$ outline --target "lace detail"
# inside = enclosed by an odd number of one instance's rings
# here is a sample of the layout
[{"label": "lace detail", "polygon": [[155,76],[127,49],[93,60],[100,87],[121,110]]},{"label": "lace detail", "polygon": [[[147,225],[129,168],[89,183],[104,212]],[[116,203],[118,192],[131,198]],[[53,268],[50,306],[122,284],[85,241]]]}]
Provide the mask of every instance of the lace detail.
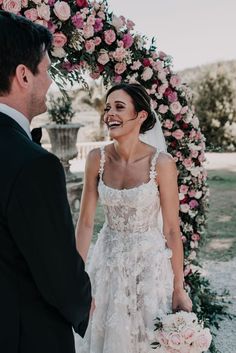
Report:
[{"label": "lace detail", "polygon": [[101,146],[100,149],[101,156],[100,161],[99,176],[101,180],[104,172],[105,158],[105,153],[104,146]]},{"label": "lace detail", "polygon": [[96,307],[84,339],[78,339],[78,353],[153,353],[150,343],[154,341],[154,316],[168,312],[171,308],[173,276],[170,260],[172,251],[166,247],[166,243],[158,219],[160,212],[160,202],[158,189],[155,181],[156,175],[155,169],[158,153],[152,158],[150,172],[150,181],[134,188],[118,190],[105,185],[102,179],[105,161],[105,152],[101,149],[100,178],[98,189],[101,203],[104,207],[105,217],[105,223],[99,235],[88,264],[87,269],[91,277],[93,295],[96,302]]}]

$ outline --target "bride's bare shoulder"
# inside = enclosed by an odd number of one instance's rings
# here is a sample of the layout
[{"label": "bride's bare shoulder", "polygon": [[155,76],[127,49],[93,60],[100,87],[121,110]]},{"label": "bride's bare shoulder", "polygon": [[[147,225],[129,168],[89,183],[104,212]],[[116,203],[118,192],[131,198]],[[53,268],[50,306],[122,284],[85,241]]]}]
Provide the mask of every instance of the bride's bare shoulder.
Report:
[{"label": "bride's bare shoulder", "polygon": [[170,153],[166,152],[161,151],[163,152],[159,152],[158,156],[157,161],[159,164],[168,163],[174,163],[175,165],[175,161],[173,157]]},{"label": "bride's bare shoulder", "polygon": [[101,155],[101,151],[100,148],[94,148],[96,149],[92,149],[88,154],[86,160],[86,164],[85,168],[86,172],[94,173],[97,174],[99,170],[100,166]]},{"label": "bride's bare shoulder", "polygon": [[173,172],[176,173],[176,163],[174,159],[171,154],[170,154],[166,152],[160,152],[157,159],[157,167],[159,174],[163,171],[163,173],[169,173]]}]

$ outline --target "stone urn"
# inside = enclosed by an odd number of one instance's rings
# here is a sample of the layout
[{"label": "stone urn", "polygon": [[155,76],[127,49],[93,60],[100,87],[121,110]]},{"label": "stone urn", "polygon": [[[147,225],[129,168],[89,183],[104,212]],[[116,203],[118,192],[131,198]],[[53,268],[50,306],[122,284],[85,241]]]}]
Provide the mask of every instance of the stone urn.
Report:
[{"label": "stone urn", "polygon": [[48,124],[43,126],[48,132],[51,144],[51,152],[57,156],[60,160],[64,168],[66,177],[66,183],[68,200],[70,205],[74,225],[76,225],[78,218],[79,214],[80,202],[83,185],[82,179],[81,179],[75,174],[70,172],[70,160],[78,156],[78,152],[76,144],[77,140],[77,136],[79,129],[84,125],[77,123],[70,123],[66,124]]},{"label": "stone urn", "polygon": [[60,160],[63,165],[65,171],[66,177],[67,182],[75,180],[77,177],[70,172],[70,165],[69,161],[77,157],[78,153],[77,146],[76,146],[78,131],[83,125],[79,123],[70,123],[66,124],[48,124],[43,126],[48,132],[51,144],[51,152],[55,154]]}]

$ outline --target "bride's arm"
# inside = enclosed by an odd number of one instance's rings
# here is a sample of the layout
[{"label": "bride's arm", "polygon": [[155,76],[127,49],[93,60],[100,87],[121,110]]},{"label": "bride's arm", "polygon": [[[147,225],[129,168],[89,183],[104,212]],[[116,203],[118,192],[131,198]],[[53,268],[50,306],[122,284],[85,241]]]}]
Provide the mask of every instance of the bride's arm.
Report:
[{"label": "bride's arm", "polygon": [[85,170],[84,183],[81,201],[80,208],[80,213],[78,222],[76,228],[76,243],[77,249],[84,261],[86,261],[87,256],[92,237],[94,224],[94,220],[96,209],[97,202],[98,198],[98,192],[97,188],[98,182],[98,175],[100,159],[100,149],[96,149],[91,151],[88,155],[86,162]]},{"label": "bride's arm", "polygon": [[178,195],[177,172],[176,166],[173,158],[169,155],[165,153],[160,153],[157,164],[157,181],[159,186],[161,207],[163,219],[163,232],[166,238],[168,247],[172,250],[172,259],[171,259],[174,276],[173,308],[173,310],[181,310],[191,311],[191,302],[184,289],[184,285],[183,262],[184,258],[183,251],[183,246],[180,234],[179,217],[179,199]]}]

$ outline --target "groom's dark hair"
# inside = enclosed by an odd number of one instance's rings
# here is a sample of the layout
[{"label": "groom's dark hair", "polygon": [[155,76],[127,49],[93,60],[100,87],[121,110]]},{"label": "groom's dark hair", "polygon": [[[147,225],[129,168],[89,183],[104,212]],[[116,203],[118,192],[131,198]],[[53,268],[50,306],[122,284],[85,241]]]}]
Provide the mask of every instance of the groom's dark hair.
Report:
[{"label": "groom's dark hair", "polygon": [[34,23],[22,16],[18,16],[5,11],[0,11],[0,96],[10,93],[12,78],[14,77],[17,66],[21,64],[25,65],[34,75],[37,74],[38,66],[46,52],[48,51],[52,43],[52,35],[48,29],[40,25]]}]

